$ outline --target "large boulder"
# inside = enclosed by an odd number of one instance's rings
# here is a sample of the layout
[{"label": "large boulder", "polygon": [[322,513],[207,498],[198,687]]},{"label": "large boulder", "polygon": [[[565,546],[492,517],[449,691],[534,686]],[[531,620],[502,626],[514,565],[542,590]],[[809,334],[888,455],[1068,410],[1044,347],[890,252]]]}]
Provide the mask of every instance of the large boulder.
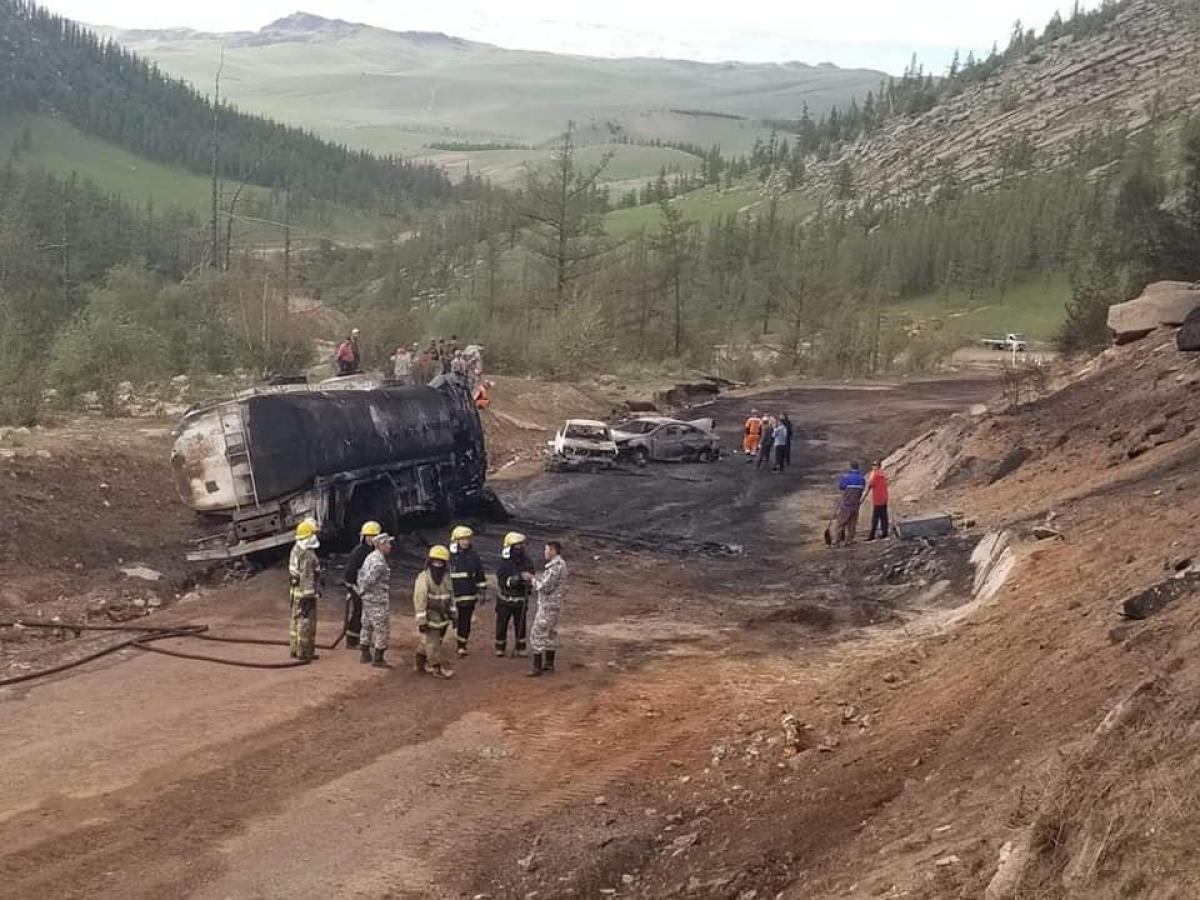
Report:
[{"label": "large boulder", "polygon": [[1141,296],[1133,300],[1111,306],[1108,313],[1108,326],[1117,344],[1122,344],[1141,339],[1160,327],[1180,327],[1192,312],[1200,307],[1200,289],[1193,283],[1163,281],[1148,286]]},{"label": "large boulder", "polygon": [[1200,351],[1200,308],[1196,308],[1186,319],[1177,335],[1177,346],[1180,351]]}]

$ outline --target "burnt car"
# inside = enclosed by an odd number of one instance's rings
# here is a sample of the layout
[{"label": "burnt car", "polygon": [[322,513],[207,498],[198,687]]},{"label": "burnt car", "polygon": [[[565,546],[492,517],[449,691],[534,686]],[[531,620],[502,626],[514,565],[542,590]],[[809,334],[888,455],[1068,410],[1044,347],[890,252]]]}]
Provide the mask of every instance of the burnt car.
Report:
[{"label": "burnt car", "polygon": [[552,442],[553,455],[550,464],[551,468],[571,468],[576,467],[607,468],[617,461],[618,450],[609,427],[605,422],[575,419],[568,421],[560,428]]},{"label": "burnt car", "polygon": [[720,437],[711,427],[711,419],[688,422],[662,417],[643,417],[624,422],[613,428],[612,435],[621,457],[642,464],[652,461],[689,461],[716,462],[720,457]]}]

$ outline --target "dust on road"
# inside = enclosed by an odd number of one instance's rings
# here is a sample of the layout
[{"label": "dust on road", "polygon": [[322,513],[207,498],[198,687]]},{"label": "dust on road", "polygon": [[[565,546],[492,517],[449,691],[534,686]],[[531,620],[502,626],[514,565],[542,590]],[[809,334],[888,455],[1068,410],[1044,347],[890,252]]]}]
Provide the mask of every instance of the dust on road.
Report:
[{"label": "dust on road", "polygon": [[[585,895],[616,867],[636,868],[649,849],[646,823],[614,804],[611,826],[582,820],[657,774],[693,769],[744,702],[785,681],[818,677],[831,660],[821,653],[862,626],[910,614],[906,585],[862,578],[862,558],[830,555],[797,540],[814,529],[812,513],[832,503],[828,477],[851,456],[886,452],[940,412],[955,411],[991,393],[986,382],[929,382],[882,390],[802,389],[723,400],[703,412],[717,417],[727,446],[734,446],[749,407],[789,411],[803,441],[793,474],[757,473],[738,456],[712,465],[653,467],[650,477],[546,475],[506,493],[519,516],[566,525],[572,581],[558,676],[532,681],[523,678],[525,662],[489,655],[490,612],[480,614],[474,651],[449,684],[419,678],[401,666],[385,674],[357,664],[357,654],[334,650],[305,670],[260,673],[124,652],[84,670],[0,696],[6,726],[0,736],[0,879],[7,895],[23,897],[390,897],[526,896],[532,878],[544,896]],[[160,614],[162,622],[199,621],[242,634],[277,637],[287,617],[283,575],[273,570]],[[517,863],[535,853],[540,827],[550,820],[577,823],[562,835],[617,828],[596,858],[584,843],[566,846],[564,866]],[[570,534],[571,528],[648,539],[664,533],[687,541],[743,543],[744,557],[710,557]],[[407,585],[420,560],[416,539],[401,554],[393,590],[397,662],[406,663],[411,646]],[[924,562],[954,581],[963,548]],[[325,601],[320,639],[328,640],[341,600]],[[480,539],[486,548],[498,542],[498,525]]]}]

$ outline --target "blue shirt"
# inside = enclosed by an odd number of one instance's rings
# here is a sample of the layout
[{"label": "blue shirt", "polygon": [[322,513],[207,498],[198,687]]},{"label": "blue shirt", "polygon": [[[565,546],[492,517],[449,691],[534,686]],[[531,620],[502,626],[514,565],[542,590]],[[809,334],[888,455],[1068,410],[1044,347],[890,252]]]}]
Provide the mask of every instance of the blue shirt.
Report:
[{"label": "blue shirt", "polygon": [[864,475],[859,471],[851,470],[843,475],[839,482],[839,490],[845,491],[851,489],[857,489],[864,492],[866,488],[866,480]]}]

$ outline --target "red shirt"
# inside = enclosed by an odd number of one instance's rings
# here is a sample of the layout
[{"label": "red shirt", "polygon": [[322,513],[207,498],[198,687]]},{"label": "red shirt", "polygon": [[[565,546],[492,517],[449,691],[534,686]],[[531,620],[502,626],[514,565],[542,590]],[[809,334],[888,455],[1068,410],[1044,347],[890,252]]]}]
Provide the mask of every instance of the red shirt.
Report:
[{"label": "red shirt", "polygon": [[875,469],[869,474],[868,483],[868,488],[871,492],[872,502],[874,506],[884,506],[888,504],[889,498],[889,491],[887,477],[883,471],[879,469]]}]

